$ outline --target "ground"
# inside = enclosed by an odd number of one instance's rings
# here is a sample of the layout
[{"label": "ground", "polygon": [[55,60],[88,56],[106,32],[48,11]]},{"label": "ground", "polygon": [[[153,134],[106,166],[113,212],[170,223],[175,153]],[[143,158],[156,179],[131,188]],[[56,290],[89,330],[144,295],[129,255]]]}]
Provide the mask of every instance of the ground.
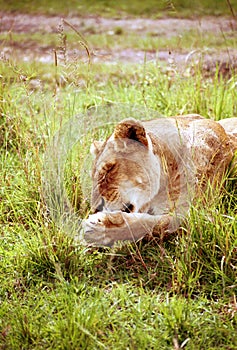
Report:
[{"label": "ground", "polygon": [[[121,62],[142,63],[146,60],[174,61],[178,65],[199,61],[201,56],[204,67],[207,71],[216,68],[216,63],[220,64],[224,71],[237,66],[237,50],[235,46],[225,47],[227,38],[234,38],[234,34],[237,27],[236,19],[225,17],[207,17],[191,19],[164,18],[160,19],[138,18],[105,18],[96,16],[84,17],[68,17],[37,15],[0,13],[0,24],[1,32],[7,35],[1,38],[1,52],[8,57],[14,55],[26,61],[33,59],[44,63],[54,61],[54,51],[58,45],[40,42],[34,39],[33,35],[38,32],[43,39],[45,34],[57,34],[71,27],[81,35],[80,40],[86,43],[90,51],[90,59],[94,61],[113,64]],[[67,51],[67,57],[72,60],[86,58],[85,48],[78,43],[78,37],[75,43],[70,42]],[[183,36],[188,35],[192,36],[192,32],[196,42],[197,35],[200,41],[206,35],[219,38],[219,42],[203,47],[189,39],[190,45],[183,45]],[[129,45],[126,41],[127,36],[144,38],[149,36],[155,43],[149,48],[140,48],[133,42]],[[94,45],[87,42],[86,38],[92,35],[111,37],[110,41],[105,44]],[[15,40],[10,36],[11,32],[26,35],[32,34],[27,39]],[[124,37],[125,43],[120,41],[120,36]],[[173,37],[176,41],[172,42]]]}]

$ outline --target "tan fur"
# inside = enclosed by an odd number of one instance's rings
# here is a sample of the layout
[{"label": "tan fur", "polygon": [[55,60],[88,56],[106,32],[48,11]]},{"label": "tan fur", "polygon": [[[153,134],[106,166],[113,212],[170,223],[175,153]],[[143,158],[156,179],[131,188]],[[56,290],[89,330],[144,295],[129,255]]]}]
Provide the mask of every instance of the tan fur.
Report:
[{"label": "tan fur", "polygon": [[162,237],[177,230],[184,217],[188,214],[190,204],[206,187],[207,183],[214,185],[220,182],[237,148],[237,118],[231,118],[218,122],[193,114],[141,122],[134,119],[127,119],[121,122],[116,126],[113,134],[104,142],[95,142],[92,148],[95,158],[92,173],[93,180],[92,199],[92,210],[96,213],[91,215],[84,223],[85,229],[85,238],[88,242],[98,245],[113,245],[115,241],[132,240],[137,240],[148,234]]}]

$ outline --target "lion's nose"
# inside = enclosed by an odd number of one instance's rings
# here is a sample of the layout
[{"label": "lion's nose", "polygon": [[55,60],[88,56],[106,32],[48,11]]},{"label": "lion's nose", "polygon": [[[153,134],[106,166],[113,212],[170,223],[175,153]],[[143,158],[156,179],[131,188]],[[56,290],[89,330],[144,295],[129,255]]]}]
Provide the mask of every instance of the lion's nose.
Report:
[{"label": "lion's nose", "polygon": [[130,203],[126,203],[124,206],[123,211],[127,213],[130,213],[134,211],[134,205]]}]

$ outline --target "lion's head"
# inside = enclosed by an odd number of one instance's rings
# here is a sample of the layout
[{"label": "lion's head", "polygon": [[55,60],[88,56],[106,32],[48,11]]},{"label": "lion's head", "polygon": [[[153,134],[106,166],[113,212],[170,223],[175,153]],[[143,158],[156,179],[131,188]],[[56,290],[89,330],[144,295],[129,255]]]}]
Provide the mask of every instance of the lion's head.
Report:
[{"label": "lion's head", "polygon": [[118,124],[115,128],[113,134],[104,142],[94,142],[92,146],[91,151],[95,158],[92,173],[93,182],[92,195],[92,211],[96,212],[104,210],[111,211],[119,210],[126,212],[148,212],[152,210],[150,204],[153,197],[158,193],[160,184],[160,163],[158,158],[154,155],[150,138],[146,133],[145,129],[141,123],[133,119],[126,119]]}]

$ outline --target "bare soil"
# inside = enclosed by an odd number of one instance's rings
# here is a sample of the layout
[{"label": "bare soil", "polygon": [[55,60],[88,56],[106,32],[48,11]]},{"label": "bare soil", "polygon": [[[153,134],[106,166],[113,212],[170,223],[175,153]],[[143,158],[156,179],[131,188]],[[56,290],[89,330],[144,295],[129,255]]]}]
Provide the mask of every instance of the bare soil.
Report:
[{"label": "bare soil", "polygon": [[[147,34],[155,36],[169,37],[180,35],[185,31],[193,29],[203,32],[216,33],[220,32],[224,34],[230,32],[236,36],[237,22],[233,19],[222,17],[208,17],[192,19],[186,19],[168,18],[164,19],[130,18],[119,19],[96,17],[86,17],[88,18],[76,17],[64,18],[81,33],[105,33],[109,35],[113,35],[116,41],[116,31],[132,32],[139,36],[146,36]],[[152,60],[171,61],[182,65],[187,62],[200,59],[200,52],[194,52],[178,49],[173,52],[169,52],[169,50],[156,51],[154,50],[150,51],[136,50],[131,48],[125,49],[115,49],[111,50],[98,48],[91,52],[91,57],[94,62],[104,62],[112,64],[121,62],[142,63],[145,57],[147,61]],[[65,24],[62,18],[58,16],[30,15],[26,14],[13,14],[0,12],[0,32],[4,33],[39,33],[43,35],[47,33],[58,33]],[[10,57],[14,52],[14,55],[26,61],[34,60],[42,62],[53,62],[55,47],[44,45],[40,45],[33,41],[21,43],[7,40],[0,43],[0,50],[4,57]],[[215,68],[217,62],[222,66],[223,72],[237,66],[237,50],[225,48],[221,53],[211,49],[201,53],[205,68],[207,71]],[[84,48],[71,50],[69,49],[67,53],[69,59],[82,59],[86,57]]]}]

